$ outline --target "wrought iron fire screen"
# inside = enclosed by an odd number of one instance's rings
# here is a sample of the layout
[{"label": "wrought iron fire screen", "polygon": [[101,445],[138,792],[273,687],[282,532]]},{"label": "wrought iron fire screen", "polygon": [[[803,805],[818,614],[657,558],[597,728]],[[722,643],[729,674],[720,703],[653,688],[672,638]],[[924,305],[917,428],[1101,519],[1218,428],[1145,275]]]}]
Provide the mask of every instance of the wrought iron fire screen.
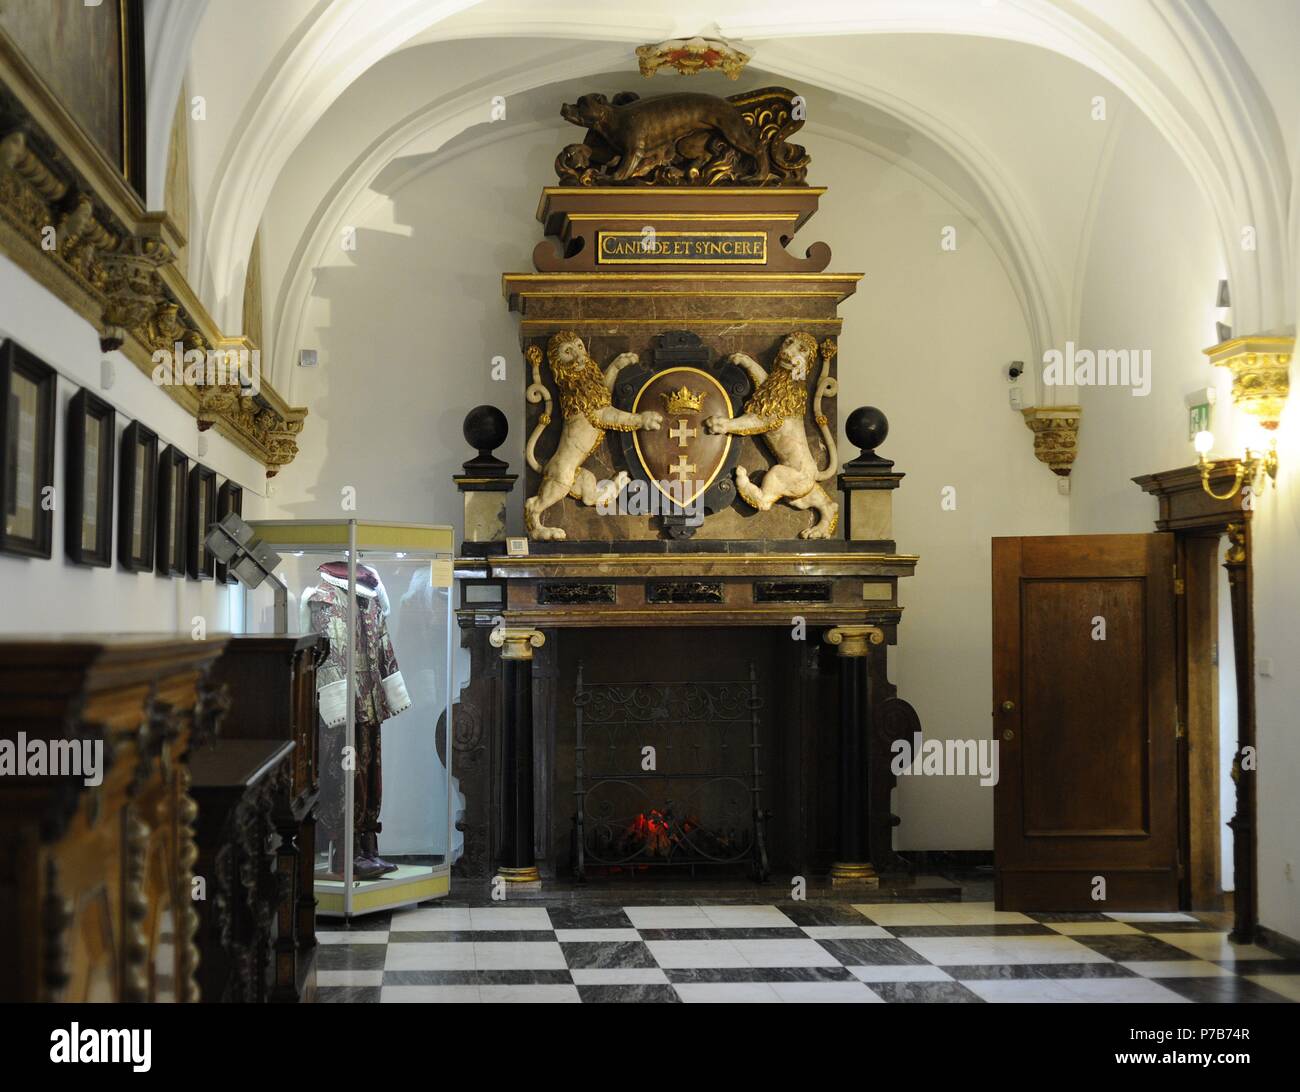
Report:
[{"label": "wrought iron fire screen", "polygon": [[575,876],[584,880],[588,867],[636,870],[646,867],[747,865],[759,881],[768,875],[761,793],[759,692],[753,663],[747,681],[657,682],[622,685],[587,683],[579,662],[575,698]]}]

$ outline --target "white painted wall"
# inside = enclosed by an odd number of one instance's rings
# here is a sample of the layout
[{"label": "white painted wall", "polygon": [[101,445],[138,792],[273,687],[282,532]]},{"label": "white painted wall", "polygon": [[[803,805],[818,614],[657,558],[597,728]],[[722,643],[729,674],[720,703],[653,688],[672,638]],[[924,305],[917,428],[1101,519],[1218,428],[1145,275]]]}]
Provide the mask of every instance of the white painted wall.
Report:
[{"label": "white painted wall", "polygon": [[[115,449],[120,458],[120,434],[131,420],[138,419],[159,435],[160,449],[171,442],[196,460],[245,486],[244,513],[258,515],[265,473],[252,459],[221,437],[209,431],[207,454],[197,459],[198,433],[194,419],[121,354],[113,353],[116,377],[112,389],[101,389],[101,355],[95,330],[48,291],[30,279],[8,259],[0,255],[0,338],[12,338],[60,372],[56,425],[55,487],[57,497],[63,494],[67,403],[82,385],[112,404],[117,411]],[[130,573],[116,566],[116,534],[113,568],[85,568],[66,561],[62,511],[55,511],[52,559],[48,560],[0,556],[0,634],[74,632],[153,632],[190,634],[195,616],[203,616],[209,632],[229,631],[231,594],[214,583]],[[115,506],[118,501],[115,463]]]},{"label": "white painted wall", "polygon": [[[1219,393],[1214,422],[1217,454],[1239,454],[1250,423],[1231,409],[1230,380],[1225,370],[1210,368],[1201,350],[1214,342],[1214,286],[1222,270],[1207,209],[1168,147],[1138,120],[1122,135],[1095,223],[1084,291],[1081,343],[1089,347],[1151,347],[1154,355],[1154,386],[1148,398],[1135,398],[1122,391],[1096,388],[1080,391],[1084,409],[1079,456],[1073,478],[1070,527],[1073,533],[1134,532],[1152,530],[1156,504],[1128,481],[1134,475],[1187,465],[1196,459],[1188,438],[1183,396],[1192,389],[1215,384]],[[1271,676],[1256,675],[1259,769],[1257,774],[1259,915],[1262,926],[1300,939],[1300,802],[1294,789],[1300,778],[1300,733],[1296,732],[1300,692],[1294,624],[1300,609],[1300,583],[1296,578],[1295,559],[1300,550],[1300,430],[1291,404],[1278,432],[1281,467],[1278,485],[1259,498],[1252,522],[1256,658],[1273,661]]]},{"label": "white painted wall", "polygon": [[[808,138],[819,184],[830,186],[821,211],[796,240],[796,249],[821,238],[833,244],[832,269],[866,271],[860,290],[842,308],[840,415],[860,404],[877,404],[890,416],[893,432],[883,451],[908,475],[896,496],[896,535],[901,550],[922,555],[917,574],[902,590],[905,614],[892,672],[902,694],[915,704],[929,737],[982,737],[989,731],[990,538],[995,534],[1046,534],[1067,530],[1067,499],[1057,494],[1055,477],[1032,457],[1032,435],[1008,404],[1004,365],[1029,353],[1025,322],[1003,268],[979,232],[944,196],[902,167],[825,135]],[[342,487],[356,487],[359,517],[460,524],[460,500],[449,479],[469,453],[459,433],[463,413],[478,402],[494,402],[507,411],[513,432],[502,455],[521,468],[523,385],[516,324],[499,292],[502,271],[531,269],[529,255],[541,232],[533,211],[566,127],[523,129],[506,140],[443,161],[356,214],[358,249],[334,254],[320,271],[308,323],[309,343],[320,347],[320,371],[298,370],[293,398],[313,408],[301,455],[282,473],[273,502],[282,517],[338,517]],[[911,779],[900,787],[900,848],[990,848],[992,793],[970,779]],[[508,383],[490,380],[490,359],[500,353],[511,363]],[[949,224],[958,229],[957,252],[940,251],[940,233]],[[941,489],[956,488],[957,510],[941,510]]]}]

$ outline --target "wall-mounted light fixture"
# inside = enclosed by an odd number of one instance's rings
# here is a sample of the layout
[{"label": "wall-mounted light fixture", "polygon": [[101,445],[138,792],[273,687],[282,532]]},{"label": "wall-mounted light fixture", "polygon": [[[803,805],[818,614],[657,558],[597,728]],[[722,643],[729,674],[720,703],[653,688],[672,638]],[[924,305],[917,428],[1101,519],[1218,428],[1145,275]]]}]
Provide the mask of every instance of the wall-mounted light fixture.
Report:
[{"label": "wall-mounted light fixture", "polygon": [[1229,368],[1232,375],[1232,402],[1253,418],[1257,434],[1248,439],[1244,453],[1235,470],[1233,485],[1226,494],[1215,493],[1209,484],[1216,461],[1208,458],[1214,443],[1213,433],[1206,431],[1198,432],[1194,441],[1204,491],[1216,499],[1225,501],[1236,495],[1248,480],[1255,495],[1259,493],[1267,480],[1276,480],[1278,465],[1275,434],[1289,393],[1289,368],[1295,341],[1294,335],[1255,335],[1227,340],[1204,351],[1213,366]]}]

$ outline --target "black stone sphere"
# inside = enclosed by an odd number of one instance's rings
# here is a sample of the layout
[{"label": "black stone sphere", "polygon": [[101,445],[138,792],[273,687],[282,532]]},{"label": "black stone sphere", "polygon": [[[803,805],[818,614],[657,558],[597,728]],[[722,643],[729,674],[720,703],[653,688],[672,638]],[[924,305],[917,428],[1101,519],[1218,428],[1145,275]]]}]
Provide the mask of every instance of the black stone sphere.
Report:
[{"label": "black stone sphere", "polygon": [[845,433],[848,439],[864,453],[872,452],[884,442],[888,434],[889,425],[885,414],[876,407],[866,406],[855,409],[849,416],[845,425]]},{"label": "black stone sphere", "polygon": [[497,407],[490,405],[480,405],[469,411],[464,419],[463,434],[467,443],[483,455],[489,454],[504,443],[508,435],[508,421],[504,413]]}]

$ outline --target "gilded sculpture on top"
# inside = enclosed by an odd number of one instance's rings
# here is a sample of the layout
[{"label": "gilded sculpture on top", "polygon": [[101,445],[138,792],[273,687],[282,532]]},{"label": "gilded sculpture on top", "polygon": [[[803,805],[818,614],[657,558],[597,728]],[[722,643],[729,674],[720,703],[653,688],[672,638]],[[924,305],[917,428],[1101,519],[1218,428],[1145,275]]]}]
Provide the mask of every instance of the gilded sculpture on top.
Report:
[{"label": "gilded sculpture on top", "polygon": [[588,128],[583,142],[565,147],[556,159],[557,176],[562,185],[804,186],[809,157],[803,147],[786,141],[803,126],[803,100],[788,89],[771,87],[724,98],[700,93],[675,93],[643,99],[633,92],[623,92],[610,99],[601,94],[588,94],[562,106],[561,114],[567,121]]},{"label": "gilded sculpture on top", "polygon": [[703,425],[712,434],[764,436],[777,462],[763,473],[761,484],[752,481],[745,467],[736,467],[735,476],[738,495],[750,506],[768,512],[776,502],[784,500],[798,510],[814,509],[819,519],[799,535],[805,539],[830,538],[838,523],[839,507],[820,483],[836,474],[838,463],[835,441],[826,416],[821,413],[821,398],[835,395],[838,383],[830,373],[830,362],[837,348],[828,338],[820,347],[822,367],[815,395],[814,418],[828,451],[828,465],[822,470],[812,454],[805,424],[808,397],[807,380],[818,358],[819,348],[815,338],[808,332],[793,332],[782,341],[770,373],[744,352],[733,353],[728,359],[747,371],[756,386],[740,417],[709,416]]}]

